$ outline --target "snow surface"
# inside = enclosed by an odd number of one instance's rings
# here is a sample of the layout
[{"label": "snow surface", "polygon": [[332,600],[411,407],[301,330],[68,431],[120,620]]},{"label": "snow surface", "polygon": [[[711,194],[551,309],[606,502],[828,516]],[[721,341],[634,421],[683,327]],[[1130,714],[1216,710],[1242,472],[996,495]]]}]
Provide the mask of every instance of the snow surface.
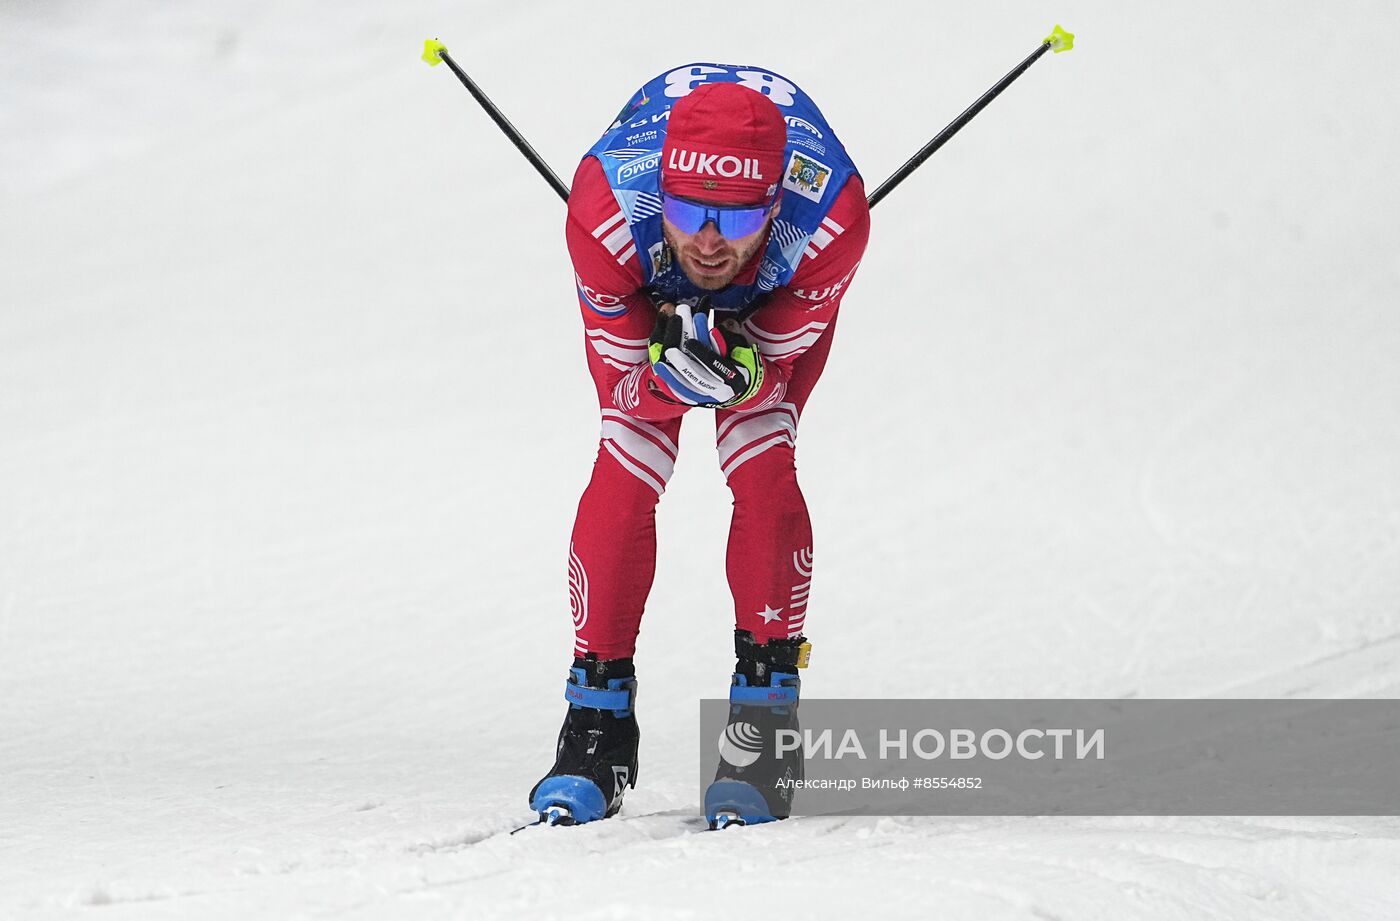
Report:
[{"label": "snow surface", "polygon": [[853,17],[847,4],[599,4],[42,2],[0,3],[0,917],[202,918],[700,918],[734,916],[1026,919],[1375,919],[1400,916],[1400,820],[1392,818],[808,818],[717,835],[698,834],[694,702],[723,693],[732,662],[722,553],[729,505],[705,426],[692,423],[660,519],[662,560],[639,650],[643,769],[621,819],[574,829],[504,833],[525,821],[525,793],[549,762],[570,644],[564,549],[597,440],[558,203],[449,75],[416,60],[423,37],[439,36],[563,176],[641,80],[690,59],[753,61],[792,76],[819,100],[873,186],[1061,22],[1080,37],[1074,53],[1045,59],[876,211],[870,252],[846,302],[831,365],[804,418],[799,466],[818,534],[807,697],[1394,696],[1400,689],[1400,353],[1395,4],[893,4]]}]

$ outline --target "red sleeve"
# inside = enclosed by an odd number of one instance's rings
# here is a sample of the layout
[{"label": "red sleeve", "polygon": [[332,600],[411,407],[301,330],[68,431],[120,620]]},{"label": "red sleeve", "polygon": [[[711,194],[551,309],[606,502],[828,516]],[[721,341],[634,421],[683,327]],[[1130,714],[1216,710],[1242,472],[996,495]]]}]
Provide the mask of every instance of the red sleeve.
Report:
[{"label": "red sleeve", "polygon": [[823,336],[834,319],[843,296],[866,250],[870,226],[869,209],[860,177],[851,176],[817,231],[811,236],[801,262],[788,285],[771,293],[766,303],[743,324],[764,357],[764,381],[757,395],[734,410],[746,412],[765,408],[783,400],[794,362]]},{"label": "red sleeve", "polygon": [[578,297],[590,353],[590,365],[601,401],[610,402],[630,415],[653,421],[676,417],[689,408],[665,396],[652,376],[647,356],[648,340],[656,319],[657,309],[641,291],[643,278],[640,259],[648,256],[638,253],[627,221],[596,158],[585,157],[576,171],[568,200],[566,224],[566,241],[575,272]]}]

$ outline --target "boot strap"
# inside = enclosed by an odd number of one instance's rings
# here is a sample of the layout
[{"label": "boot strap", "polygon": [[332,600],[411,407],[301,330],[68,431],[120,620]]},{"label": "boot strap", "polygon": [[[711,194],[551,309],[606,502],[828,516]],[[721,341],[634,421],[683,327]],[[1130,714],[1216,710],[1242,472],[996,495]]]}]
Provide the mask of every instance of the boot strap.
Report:
[{"label": "boot strap", "polygon": [[736,673],[730,689],[729,700],[731,704],[750,706],[784,707],[796,704],[799,698],[799,688],[796,683],[797,676],[780,673],[773,673],[774,681],[792,680],[793,684],[781,684],[774,686],[749,686],[741,682],[746,680],[743,676]]},{"label": "boot strap", "polygon": [[571,704],[591,709],[606,710],[624,714],[632,709],[636,691],[636,682],[634,678],[622,678],[608,679],[609,688],[605,689],[588,687],[583,684],[585,677],[583,669],[575,668],[569,669],[574,679],[566,682],[564,698]]}]

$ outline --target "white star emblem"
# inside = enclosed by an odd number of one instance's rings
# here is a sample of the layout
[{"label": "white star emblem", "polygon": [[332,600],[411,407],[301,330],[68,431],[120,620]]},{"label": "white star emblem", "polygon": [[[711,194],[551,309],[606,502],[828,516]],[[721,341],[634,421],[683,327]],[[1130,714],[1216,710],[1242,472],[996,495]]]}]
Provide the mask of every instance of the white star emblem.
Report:
[{"label": "white star emblem", "polygon": [[763,618],[765,624],[781,619],[780,614],[783,608],[773,609],[765,603],[765,607],[763,611],[756,613]]}]

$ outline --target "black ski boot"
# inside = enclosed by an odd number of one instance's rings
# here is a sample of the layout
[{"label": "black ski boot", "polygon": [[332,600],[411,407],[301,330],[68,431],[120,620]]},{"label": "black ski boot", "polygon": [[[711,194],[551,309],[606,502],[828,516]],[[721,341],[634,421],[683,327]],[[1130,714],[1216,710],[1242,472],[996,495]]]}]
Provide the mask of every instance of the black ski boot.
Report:
[{"label": "black ski boot", "polygon": [[800,683],[796,669],[806,667],[810,645],[803,638],[771,640],[759,647],[750,631],[735,630],[737,664],[730,691],[730,712],[716,777],[706,790],[704,806],[711,829],[775,821],[790,816],[795,782],[803,779],[803,761],[800,749],[777,758],[775,740],[778,730],[799,730],[797,711]]},{"label": "black ski boot", "polygon": [[530,795],[530,806],[543,822],[554,826],[578,824],[612,816],[620,809],[625,789],[636,784],[639,731],[634,712],[636,682],[632,658],[599,660],[591,653],[585,658],[576,658],[566,683],[565,699],[571,704],[558,738],[556,761],[549,773],[535,785]]}]

